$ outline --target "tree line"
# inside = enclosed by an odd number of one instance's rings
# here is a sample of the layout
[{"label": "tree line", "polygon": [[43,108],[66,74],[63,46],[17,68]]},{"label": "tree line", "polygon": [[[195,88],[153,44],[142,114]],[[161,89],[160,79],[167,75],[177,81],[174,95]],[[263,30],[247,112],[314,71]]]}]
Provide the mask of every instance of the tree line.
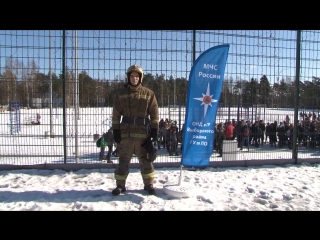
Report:
[{"label": "tree line", "polygon": [[[52,90],[53,99],[63,99],[63,94],[65,94],[65,101],[66,107],[72,107],[76,102],[76,96],[78,92],[78,102],[80,107],[93,107],[112,106],[115,93],[117,89],[122,87],[126,83],[126,79],[120,80],[119,78],[111,79],[95,79],[88,75],[86,71],[81,71],[76,79],[75,72],[66,67],[65,75],[48,72],[47,74],[40,72],[39,68],[33,60],[25,66],[21,61],[11,58],[7,58],[5,66],[0,74],[0,105],[8,105],[10,101],[20,101],[20,106],[29,107],[31,99],[49,99]],[[262,75],[260,79],[252,78],[249,80],[242,79],[224,78],[223,85],[219,103],[223,106],[243,104],[252,105],[261,104],[267,107],[289,108],[293,108],[295,103],[295,81],[290,79],[282,79],[271,85],[266,75]],[[175,78],[170,75],[167,79],[164,74],[156,75],[145,73],[142,84],[155,92],[160,107],[168,107],[168,105],[178,105],[185,106],[187,97],[188,81],[186,78]],[[312,80],[299,81],[299,107],[303,107],[317,109],[319,105],[320,96],[319,92],[320,88],[320,78],[312,76]]]}]

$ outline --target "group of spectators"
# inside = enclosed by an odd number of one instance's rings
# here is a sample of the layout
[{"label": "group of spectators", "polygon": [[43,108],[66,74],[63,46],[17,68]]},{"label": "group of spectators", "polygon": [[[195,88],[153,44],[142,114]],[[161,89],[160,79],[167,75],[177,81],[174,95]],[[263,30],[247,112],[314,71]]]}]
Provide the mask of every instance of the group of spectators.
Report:
[{"label": "group of spectators", "polygon": [[[258,147],[268,143],[271,147],[275,147],[292,149],[294,124],[290,123],[290,119],[287,115],[284,121],[278,123],[277,121],[264,123],[266,122],[263,120],[256,121],[253,123],[245,120],[237,121],[235,119],[224,121],[226,122],[216,124],[215,128],[214,151],[218,152],[218,157],[222,157],[223,151],[223,144],[224,140],[237,140],[237,146],[240,150],[247,149],[249,152],[249,146]],[[305,115],[298,123],[297,145],[314,148],[320,145],[320,121],[316,118],[310,119],[309,115]],[[179,130],[177,122],[167,118],[165,120],[162,118],[159,123],[158,144],[159,150],[162,143],[164,148],[166,148],[166,136],[160,132],[164,130],[168,133],[174,131],[177,135],[174,149],[176,153],[178,141],[182,144],[182,137],[183,129]],[[109,134],[103,134],[106,136],[107,147],[109,151],[106,157],[104,157],[104,150],[102,147],[99,158],[101,160],[105,159],[111,163],[110,154],[116,156],[117,152],[113,150],[113,146],[116,145],[111,137],[109,137],[113,130],[108,130]]]},{"label": "group of spectators", "polygon": [[[182,129],[180,130],[177,124],[177,121],[175,121],[171,119],[166,118],[164,121],[163,117],[159,122],[159,127],[157,143],[159,150],[163,145],[163,148],[166,148],[170,156],[173,155],[179,155],[178,148],[178,143],[182,143]],[[181,146],[180,151],[180,153],[182,148]]]},{"label": "group of spectators", "polygon": [[[219,153],[219,157],[222,157],[223,140],[236,140],[238,148],[242,151],[244,147],[249,150],[249,146],[259,147],[269,143],[270,147],[288,148],[292,150],[293,144],[294,123],[290,123],[290,117],[287,115],[284,121],[278,123],[277,121],[264,123],[266,122],[263,120],[252,122],[243,120],[239,121],[234,120],[230,121],[228,120],[223,123],[216,124],[215,131],[215,144],[214,149]],[[309,115],[298,121],[297,132],[297,145],[314,148],[320,145],[320,121],[314,117],[311,120]]]}]

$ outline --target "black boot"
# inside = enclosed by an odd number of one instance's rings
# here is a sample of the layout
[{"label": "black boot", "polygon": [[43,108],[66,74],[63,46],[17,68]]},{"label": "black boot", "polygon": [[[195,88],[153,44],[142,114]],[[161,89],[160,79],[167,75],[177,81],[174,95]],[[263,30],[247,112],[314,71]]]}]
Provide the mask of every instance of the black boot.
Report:
[{"label": "black boot", "polygon": [[112,192],[112,195],[116,196],[117,195],[121,195],[119,194],[126,191],[126,188],[121,186],[117,186]]},{"label": "black boot", "polygon": [[108,163],[112,163],[114,162],[110,159],[109,152],[106,158],[107,162]]},{"label": "black boot", "polygon": [[152,184],[148,185],[145,185],[144,188],[145,192],[146,191],[151,195],[155,195],[156,193],[155,189]]}]

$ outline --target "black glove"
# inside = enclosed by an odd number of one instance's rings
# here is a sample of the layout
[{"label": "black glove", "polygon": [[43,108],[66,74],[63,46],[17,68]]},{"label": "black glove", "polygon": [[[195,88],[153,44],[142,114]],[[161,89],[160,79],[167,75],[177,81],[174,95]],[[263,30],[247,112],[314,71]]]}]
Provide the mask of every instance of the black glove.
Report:
[{"label": "black glove", "polygon": [[157,148],[155,147],[154,146],[150,138],[148,138],[141,144],[141,148],[142,147],[146,150],[147,154],[146,158],[147,160],[147,161],[151,162],[155,161],[155,160],[157,157]]},{"label": "black glove", "polygon": [[155,128],[151,128],[150,136],[152,140],[153,141],[157,141],[158,130]]},{"label": "black glove", "polygon": [[121,141],[121,134],[119,129],[114,129],[113,132],[114,137],[114,141],[117,143],[120,143]]}]

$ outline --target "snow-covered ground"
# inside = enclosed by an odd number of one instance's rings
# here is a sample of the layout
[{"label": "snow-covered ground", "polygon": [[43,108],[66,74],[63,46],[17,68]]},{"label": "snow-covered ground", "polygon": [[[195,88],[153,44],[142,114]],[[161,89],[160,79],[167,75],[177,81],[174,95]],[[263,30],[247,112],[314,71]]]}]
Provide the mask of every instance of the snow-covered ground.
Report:
[{"label": "snow-covered ground", "polygon": [[[175,168],[156,168],[155,177],[156,196],[150,196],[144,191],[140,173],[138,168],[131,168],[127,181],[127,191],[119,196],[112,196],[111,191],[115,187],[114,168],[92,169],[84,169],[76,171],[24,169],[14,170],[0,170],[0,210],[19,211],[44,211],[48,210],[65,211],[99,211],[103,210],[152,211],[176,211],[185,210],[226,211],[297,211],[301,210],[316,211],[320,209],[319,188],[320,165],[306,163],[301,165],[288,164],[284,166],[268,165],[257,167],[235,167],[217,168],[209,167],[202,169]],[[21,132],[11,134],[10,119],[10,112],[0,113],[0,164],[30,165],[48,163],[63,163],[64,159],[62,114],[62,109],[54,109],[52,116],[53,129],[50,128],[50,114],[49,109],[21,109]],[[93,134],[106,132],[110,125],[111,109],[105,108],[96,109],[80,109],[79,119],[75,119],[73,109],[66,109],[66,127],[68,162],[75,163],[76,144],[80,162],[93,163],[98,162],[98,156],[99,150],[96,146]],[[257,148],[251,147],[249,152],[236,149],[231,159],[292,159],[292,152],[287,149],[272,148],[268,144]],[[173,183],[177,184],[181,175],[181,188],[188,186],[190,196],[186,198],[176,198],[165,192],[166,184]],[[161,149],[156,162],[180,162],[182,156],[169,156],[165,149]],[[302,158],[319,158],[319,149],[313,149],[300,148],[298,156]],[[26,124],[24,121],[35,117],[37,112],[42,116],[40,125]],[[218,153],[213,153],[211,161],[223,161],[217,157]],[[284,119],[288,112],[280,112],[277,116]],[[168,112],[160,110],[164,119],[168,116]],[[49,137],[52,129],[56,137]],[[173,115],[169,118],[175,119],[179,115]],[[75,129],[80,133],[75,136]],[[117,164],[117,157],[112,158]],[[132,162],[137,161],[134,156]]]},{"label": "snow-covered ground", "polygon": [[155,186],[157,194],[153,196],[144,191],[141,175],[138,169],[131,169],[127,179],[127,191],[117,197],[110,194],[115,185],[113,169],[97,169],[73,171],[69,172],[61,170],[36,170],[32,169],[0,171],[0,211],[143,211],[320,211],[320,164],[290,165],[283,166],[267,165],[259,167],[208,168],[194,171],[183,170],[181,184],[178,189],[187,188],[188,198],[176,198],[164,191],[173,183],[177,185],[180,174],[179,168],[160,168],[155,170]]}]

